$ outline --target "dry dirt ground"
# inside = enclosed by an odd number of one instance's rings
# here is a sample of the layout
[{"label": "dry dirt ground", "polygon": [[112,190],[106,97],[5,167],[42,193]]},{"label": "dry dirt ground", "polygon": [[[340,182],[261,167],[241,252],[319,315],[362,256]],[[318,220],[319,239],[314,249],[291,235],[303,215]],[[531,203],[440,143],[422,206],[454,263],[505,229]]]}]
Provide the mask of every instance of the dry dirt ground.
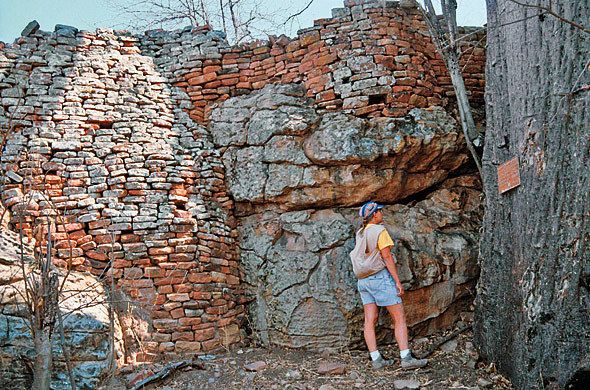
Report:
[{"label": "dry dirt ground", "polygon": [[[364,351],[347,351],[331,355],[281,349],[271,349],[244,347],[218,354],[201,356],[197,361],[198,368],[187,367],[177,371],[165,380],[145,387],[145,389],[179,390],[184,389],[297,389],[321,390],[344,389],[472,389],[512,389],[510,383],[495,371],[494,367],[480,360],[472,344],[472,332],[468,330],[438,348],[430,357],[429,365],[425,368],[411,371],[403,371],[399,365],[399,352],[396,346],[387,346],[381,349],[385,356],[396,360],[395,364],[391,367],[377,371],[371,369],[368,353]],[[442,333],[431,337],[412,340],[416,352],[426,351],[446,334]],[[118,377],[128,385],[131,378],[137,379],[139,370]],[[334,368],[332,373],[323,373],[322,369]],[[159,366],[151,366],[151,372],[158,372]]]}]

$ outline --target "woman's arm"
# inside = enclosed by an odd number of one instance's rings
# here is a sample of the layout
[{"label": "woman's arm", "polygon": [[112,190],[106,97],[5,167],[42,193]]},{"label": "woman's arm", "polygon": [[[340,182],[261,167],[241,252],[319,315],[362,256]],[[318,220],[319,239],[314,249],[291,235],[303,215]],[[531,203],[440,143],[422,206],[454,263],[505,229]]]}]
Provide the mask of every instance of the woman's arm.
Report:
[{"label": "woman's arm", "polygon": [[398,291],[398,296],[402,296],[404,294],[404,290],[397,273],[397,269],[391,251],[391,246],[388,246],[380,250],[381,255],[385,262],[386,267],[392,276],[396,284]]}]

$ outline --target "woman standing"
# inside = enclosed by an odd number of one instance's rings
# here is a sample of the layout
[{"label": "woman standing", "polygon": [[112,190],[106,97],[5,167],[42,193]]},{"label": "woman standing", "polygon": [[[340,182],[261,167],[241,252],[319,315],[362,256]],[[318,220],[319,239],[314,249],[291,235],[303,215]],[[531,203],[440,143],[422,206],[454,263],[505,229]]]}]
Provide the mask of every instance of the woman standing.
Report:
[{"label": "woman standing", "polygon": [[391,250],[394,243],[386,229],[381,223],[383,219],[382,210],[383,206],[370,200],[360,208],[359,213],[363,221],[363,225],[356,235],[356,244],[354,249],[350,254],[353,265],[353,269],[358,279],[358,288],[364,308],[364,337],[370,353],[373,368],[377,369],[394,364],[392,360],[385,360],[378,351],[376,341],[375,328],[378,318],[379,307],[385,306],[391,316],[394,326],[396,340],[400,349],[401,365],[403,369],[409,369],[423,367],[428,363],[427,359],[416,359],[412,354],[408,345],[408,335],[405,315],[401,298],[404,294],[404,290],[398,276],[396,267]]}]

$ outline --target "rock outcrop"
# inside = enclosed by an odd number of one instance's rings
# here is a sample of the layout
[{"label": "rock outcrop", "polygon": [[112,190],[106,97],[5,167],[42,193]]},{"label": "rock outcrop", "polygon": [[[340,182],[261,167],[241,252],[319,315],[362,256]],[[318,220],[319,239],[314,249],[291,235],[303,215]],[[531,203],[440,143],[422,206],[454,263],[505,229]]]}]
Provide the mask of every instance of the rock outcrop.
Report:
[{"label": "rock outcrop", "polygon": [[212,113],[212,122],[209,128],[215,144],[221,151],[226,172],[228,189],[236,203],[238,216],[265,209],[271,205],[282,210],[354,205],[370,198],[383,202],[394,203],[440,183],[467,161],[462,135],[454,119],[441,109],[424,110],[414,109],[407,117],[364,119],[339,113],[321,114],[312,108],[301,87],[297,85],[270,86],[245,98],[232,98]]},{"label": "rock outcrop", "polygon": [[[100,281],[91,275],[74,271],[68,274],[61,272],[59,278],[60,286],[65,278],[59,304],[63,319],[65,345],[71,358],[72,369],[77,389],[94,389],[105,383],[111,373],[111,361],[115,364],[122,360],[123,352],[121,327],[116,316],[112,331],[115,336],[114,344],[115,356],[111,352],[111,328],[109,316],[109,299]],[[23,300],[23,295],[25,291],[20,256],[20,240],[17,234],[3,229],[0,233],[0,380],[4,388],[13,389],[29,388],[32,382],[31,364],[34,360],[35,354],[26,307]],[[71,389],[59,331],[56,327],[53,334],[53,368],[51,385],[53,389]],[[32,273],[31,252],[25,245],[25,274]]]},{"label": "rock outcrop", "polygon": [[[232,98],[213,112],[210,130],[226,169],[228,190],[235,200],[239,224],[240,259],[248,292],[253,298],[250,311],[254,333],[265,343],[314,349],[341,347],[361,344],[362,309],[348,255],[354,245],[353,238],[358,219],[356,205],[370,198],[393,205],[385,210],[385,221],[397,243],[395,249],[401,280],[409,291],[406,300],[409,325],[417,331],[425,332],[452,322],[471,299],[473,287],[478,274],[477,255],[478,228],[482,214],[478,180],[470,176],[448,179],[466,160],[462,136],[453,119],[442,110],[415,110],[407,117],[395,119],[378,118],[370,121],[340,114],[322,114],[311,108],[300,86],[270,86],[245,98]],[[396,204],[404,199],[408,205]]]},{"label": "rock outcrop", "polygon": [[[241,220],[241,261],[249,290],[255,299],[250,308],[254,331],[264,343],[319,349],[361,345],[363,313],[348,255],[354,244],[354,231],[358,223],[357,208],[338,208],[322,210],[306,210],[281,213],[271,211],[246,217]],[[449,181],[445,185],[450,186],[433,192],[428,198],[412,206],[394,205],[385,209],[385,223],[396,242],[395,255],[401,280],[408,292],[404,300],[408,317],[408,324],[417,332],[426,333],[451,324],[473,299],[473,288],[479,271],[476,263],[478,232],[482,211],[479,190],[466,183]],[[380,335],[391,342],[391,331]]]}]

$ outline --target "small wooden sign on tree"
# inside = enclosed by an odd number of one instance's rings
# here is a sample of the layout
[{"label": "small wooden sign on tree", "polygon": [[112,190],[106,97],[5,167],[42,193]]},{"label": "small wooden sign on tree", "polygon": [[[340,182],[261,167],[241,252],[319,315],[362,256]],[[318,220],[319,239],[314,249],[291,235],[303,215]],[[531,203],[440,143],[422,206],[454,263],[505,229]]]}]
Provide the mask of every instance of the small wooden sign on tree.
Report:
[{"label": "small wooden sign on tree", "polygon": [[521,184],[519,172],[519,164],[518,159],[519,158],[515,157],[500,165],[497,170],[498,178],[498,185],[499,193],[502,194],[516,187],[517,187]]}]

